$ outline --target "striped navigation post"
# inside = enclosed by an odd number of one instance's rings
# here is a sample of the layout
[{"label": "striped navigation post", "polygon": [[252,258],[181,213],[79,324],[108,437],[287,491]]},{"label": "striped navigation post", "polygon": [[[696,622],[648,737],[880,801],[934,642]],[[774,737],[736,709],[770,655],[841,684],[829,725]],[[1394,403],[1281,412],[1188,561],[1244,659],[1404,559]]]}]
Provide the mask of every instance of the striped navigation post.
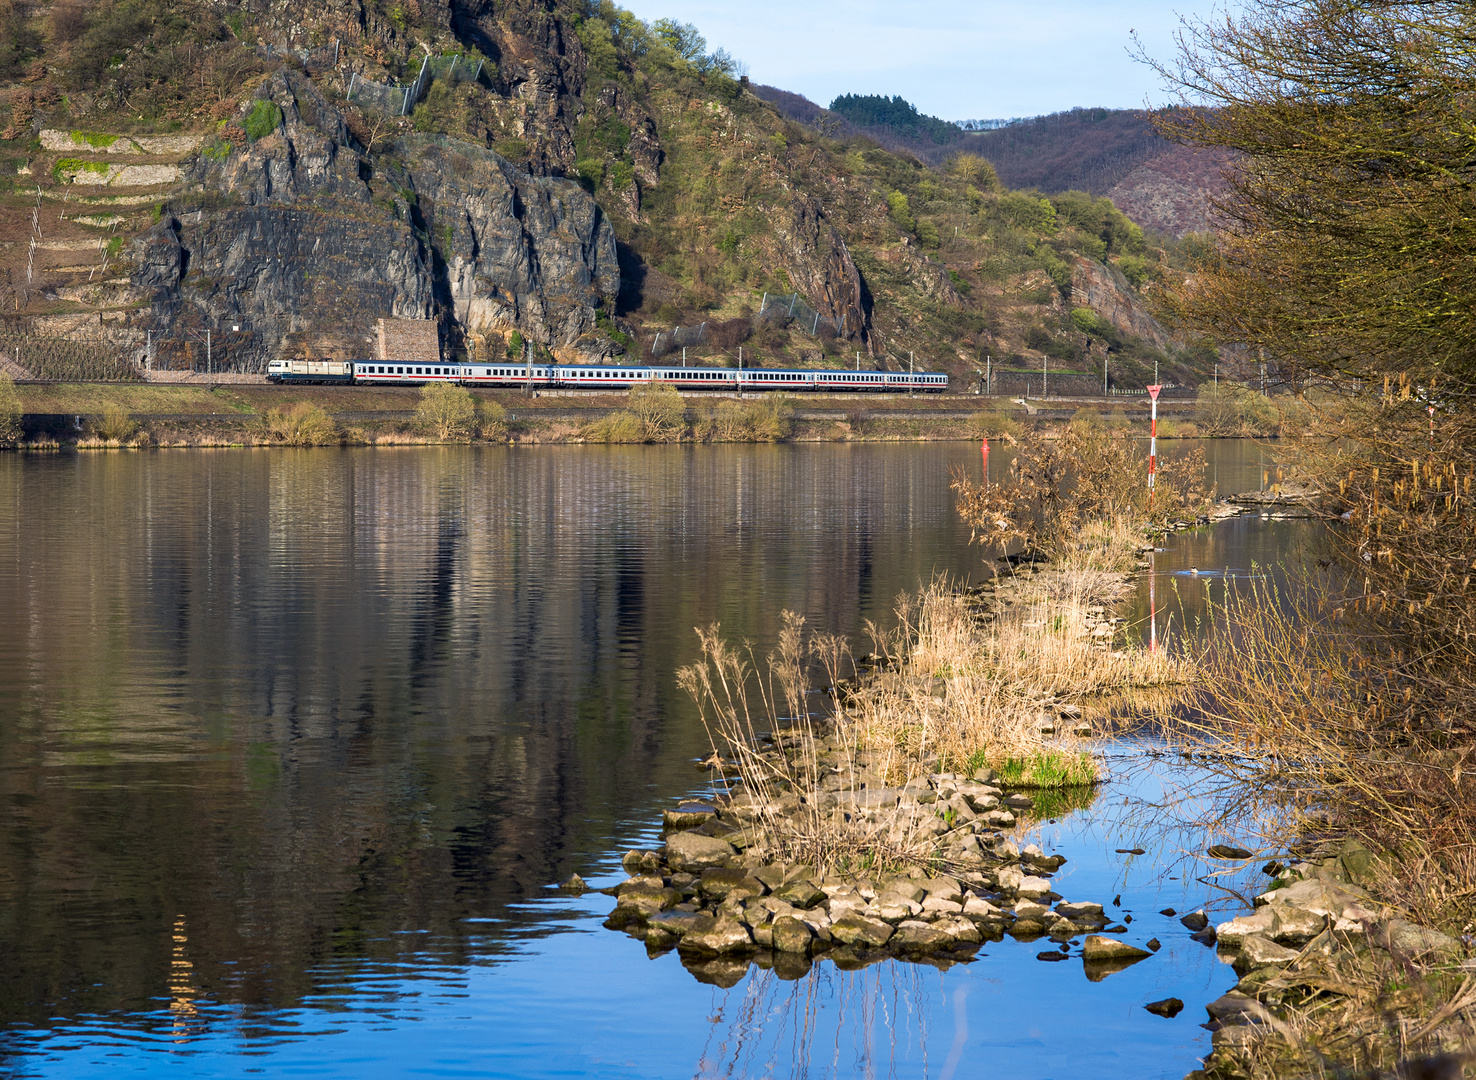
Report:
[{"label": "striped navigation post", "polygon": [[983,476],[984,486],[988,488],[988,461],[990,449],[987,437],[985,437],[982,442]]},{"label": "striped navigation post", "polygon": [[1148,479],[1149,505],[1151,510],[1155,485],[1156,463],[1157,401],[1162,385],[1149,385],[1147,389],[1151,399],[1151,425],[1150,448]]}]

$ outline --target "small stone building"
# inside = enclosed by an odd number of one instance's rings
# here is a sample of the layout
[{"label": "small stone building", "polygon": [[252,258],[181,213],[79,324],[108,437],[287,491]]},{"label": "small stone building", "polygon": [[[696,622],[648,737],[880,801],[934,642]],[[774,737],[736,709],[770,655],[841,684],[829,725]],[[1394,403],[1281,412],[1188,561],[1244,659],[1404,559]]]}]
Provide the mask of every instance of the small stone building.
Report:
[{"label": "small stone building", "polygon": [[378,341],[377,360],[416,364],[435,364],[441,361],[438,326],[435,320],[390,319],[380,318],[377,323]]}]

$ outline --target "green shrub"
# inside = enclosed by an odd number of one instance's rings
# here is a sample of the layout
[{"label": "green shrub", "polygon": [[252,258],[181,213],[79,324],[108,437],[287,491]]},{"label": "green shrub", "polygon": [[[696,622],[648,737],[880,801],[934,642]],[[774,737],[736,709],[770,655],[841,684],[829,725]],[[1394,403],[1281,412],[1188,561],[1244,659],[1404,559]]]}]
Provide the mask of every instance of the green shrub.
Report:
[{"label": "green shrub", "polygon": [[519,331],[514,330],[510,335],[507,341],[507,356],[514,360],[522,360],[527,341]]},{"label": "green shrub", "polygon": [[911,233],[916,229],[917,222],[910,212],[909,201],[906,195],[898,191],[893,191],[886,197],[891,217],[904,231]]},{"label": "green shrub", "polygon": [[19,442],[22,436],[21,416],[22,412],[20,400],[16,391],[13,378],[7,374],[0,371],[0,446],[13,447]]},{"label": "green shrub", "polygon": [[246,133],[252,141],[258,140],[275,131],[282,122],[283,116],[281,109],[273,102],[266,100],[258,100],[253,105],[243,125]]},{"label": "green shrub", "polygon": [[491,441],[505,441],[508,437],[510,429],[507,411],[500,403],[483,398],[478,404],[477,426],[482,438]]},{"label": "green shrub", "polygon": [[340,437],[335,423],[321,406],[301,401],[295,405],[269,410],[264,419],[268,433],[288,445],[297,446],[314,446],[327,445],[338,442]]},{"label": "green shrub", "polygon": [[1195,420],[1199,429],[1206,435],[1253,437],[1271,435],[1278,429],[1280,417],[1269,399],[1245,386],[1223,380],[1218,385],[1206,384],[1200,387],[1196,403]]},{"label": "green shrub", "polygon": [[117,404],[108,404],[98,418],[92,422],[93,431],[101,439],[110,441],[125,442],[137,432],[137,426],[123,407]]},{"label": "green shrub", "polygon": [[444,441],[469,439],[477,426],[475,404],[469,391],[464,387],[447,383],[432,383],[423,388],[416,416],[417,423],[424,429]]},{"label": "green shrub", "polygon": [[623,444],[644,442],[644,430],[640,419],[634,414],[628,411],[616,411],[589,424],[583,429],[582,436],[587,442],[598,443]]},{"label": "green shrub", "polygon": [[750,402],[741,402],[728,399],[719,403],[715,411],[703,419],[703,436],[713,442],[778,442],[790,436],[793,424],[793,407],[785,395],[775,394]]},{"label": "green shrub", "polygon": [[680,440],[686,429],[686,405],[680,394],[674,387],[658,381],[636,386],[630,392],[631,412],[641,424],[643,437],[640,442],[672,442]]},{"label": "green shrub", "polygon": [[975,412],[969,421],[969,427],[976,438],[1017,438],[1023,430],[1021,422],[1001,409],[993,409]]}]

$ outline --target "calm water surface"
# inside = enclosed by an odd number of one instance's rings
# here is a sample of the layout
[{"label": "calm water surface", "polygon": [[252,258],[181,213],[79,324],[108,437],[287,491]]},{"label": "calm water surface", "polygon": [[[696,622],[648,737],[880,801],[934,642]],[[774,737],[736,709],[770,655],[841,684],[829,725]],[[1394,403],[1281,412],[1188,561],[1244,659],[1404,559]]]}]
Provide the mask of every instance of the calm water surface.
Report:
[{"label": "calm water surface", "polygon": [[[597,885],[619,880],[618,852],[649,842],[661,807],[697,785],[705,737],[673,674],[695,656],[693,627],[719,620],[732,635],[772,642],[784,607],[805,613],[813,626],[859,636],[864,619],[886,622],[894,597],[935,572],[977,576],[979,562],[951,508],[949,469],[979,467],[973,444],[696,448],[431,448],[0,456],[0,1073],[6,1075],[661,1077],[853,1076],[1181,1077],[1209,1047],[1201,1007],[1235,978],[1158,907],[1199,907],[1208,889],[1113,849],[1171,841],[1101,807],[1152,804],[1177,779],[1165,769],[1125,773],[1093,812],[1042,826],[1042,840],[1070,857],[1057,888],[1071,898],[1121,902],[1165,947],[1154,959],[1092,984],[1077,963],[1038,963],[1039,945],[987,944],[976,962],[946,970],[888,962],[850,973],[822,963],[799,979],[753,968],[731,987],[699,984],[672,953],[650,961],[642,945],[598,926],[614,901],[597,894],[570,900],[547,887],[576,869]],[[1222,490],[1258,486],[1259,450],[1210,443]],[[1282,540],[1255,521],[1222,528],[1232,562]],[[1140,1006],[1173,993],[1189,1006],[1175,1021]]]}]

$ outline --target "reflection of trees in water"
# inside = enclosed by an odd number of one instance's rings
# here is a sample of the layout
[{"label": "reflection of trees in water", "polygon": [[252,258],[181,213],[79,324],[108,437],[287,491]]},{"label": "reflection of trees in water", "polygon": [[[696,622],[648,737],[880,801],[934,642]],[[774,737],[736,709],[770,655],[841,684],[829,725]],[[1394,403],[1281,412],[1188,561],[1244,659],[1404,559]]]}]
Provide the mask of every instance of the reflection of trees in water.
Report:
[{"label": "reflection of trees in water", "polygon": [[432,448],[398,451],[264,451],[0,461],[0,504],[26,508],[0,526],[0,605],[18,631],[0,641],[0,781],[18,800],[0,830],[0,914],[17,946],[0,987],[0,1020],[131,1008],[169,992],[175,918],[185,916],[196,998],[284,1005],[311,991],[319,958],[387,959],[403,952],[399,929],[420,928],[451,963],[491,948],[467,933],[466,916],[496,915],[564,874],[571,853],[603,852],[654,800],[690,788],[705,740],[671,674],[695,649],[691,628],[718,618],[736,634],[769,641],[782,606],[807,611],[816,625],[853,629],[873,592],[884,606],[945,553],[965,550],[947,495],[948,469],[931,448],[731,448],[716,449]]},{"label": "reflection of trees in water", "polygon": [[[843,970],[823,960],[811,965],[804,959],[775,955],[769,968],[756,970],[739,995],[716,996],[709,1036],[695,1074],[702,1078],[791,1077],[795,1078],[895,1076],[901,1062],[921,1062],[926,1075],[928,1058],[928,1018],[933,1010],[926,985],[933,973],[927,966],[887,960],[856,970]],[[953,1052],[941,1076],[950,1076],[960,1054]],[[962,986],[954,989],[956,1011],[962,1019]]]}]

